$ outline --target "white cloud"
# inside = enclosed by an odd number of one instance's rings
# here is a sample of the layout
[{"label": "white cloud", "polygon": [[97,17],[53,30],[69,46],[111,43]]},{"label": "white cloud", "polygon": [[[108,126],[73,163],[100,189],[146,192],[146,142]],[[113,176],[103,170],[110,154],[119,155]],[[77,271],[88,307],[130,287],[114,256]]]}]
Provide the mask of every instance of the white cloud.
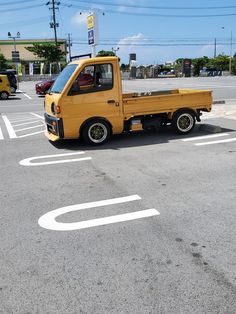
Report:
[{"label": "white cloud", "polygon": [[[142,5],[142,1],[140,1],[126,0],[124,5],[124,1],[121,1],[121,2],[117,9],[118,12],[131,12],[135,10],[135,12],[143,12],[143,9],[139,8],[140,5]],[[131,7],[128,6],[130,5]]]},{"label": "white cloud", "polygon": [[148,45],[142,46],[136,46],[139,44],[143,44],[147,43],[147,40],[144,35],[145,34],[139,33],[137,34],[120,39],[117,44],[117,47],[119,47],[119,52],[118,50],[117,55],[121,58],[123,63],[128,63],[129,55],[131,53],[136,53],[137,55],[137,64],[143,63],[145,59],[150,61],[150,63],[155,61],[158,53],[158,49],[156,46],[154,49],[149,47]]},{"label": "white cloud", "polygon": [[121,47],[120,48],[120,49],[125,50],[132,48],[132,46],[139,43],[144,40],[145,40],[144,35],[142,33],[138,33],[138,34],[120,39],[118,43],[116,44]]},{"label": "white cloud", "polygon": [[87,16],[91,13],[89,12],[83,12],[79,11],[77,12],[76,13],[76,14],[72,16],[71,20],[72,24],[73,24],[77,25],[82,26],[86,25],[87,21]]}]

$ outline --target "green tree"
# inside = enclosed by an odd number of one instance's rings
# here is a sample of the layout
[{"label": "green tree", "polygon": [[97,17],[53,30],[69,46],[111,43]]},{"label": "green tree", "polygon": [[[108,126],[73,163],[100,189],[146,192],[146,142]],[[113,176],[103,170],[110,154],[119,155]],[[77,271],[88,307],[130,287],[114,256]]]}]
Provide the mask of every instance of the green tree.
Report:
[{"label": "green tree", "polygon": [[236,74],[236,54],[235,54],[232,59],[232,72],[235,76]]},{"label": "green tree", "polygon": [[45,60],[47,64],[52,63],[57,63],[60,61],[64,61],[64,60],[66,53],[61,50],[59,45],[51,44],[52,43],[39,44],[35,43],[32,47],[26,47],[27,50],[31,52],[38,57],[43,59]]},{"label": "green tree", "polygon": [[120,68],[122,71],[129,70],[130,69],[130,65],[128,64],[126,64],[122,63],[120,67]]},{"label": "green tree", "polygon": [[31,47],[26,47],[27,50],[31,52],[35,55],[46,60],[46,61],[50,63],[62,61],[65,56],[66,53],[62,51],[61,50],[59,46],[60,45],[57,45],[49,43],[44,43],[46,44],[33,44],[33,46]]},{"label": "green tree", "polygon": [[203,57],[192,59],[192,63],[194,67],[194,76],[199,76],[200,72],[201,69],[208,66],[209,62],[209,58],[207,56],[203,56]]},{"label": "green tree", "polygon": [[229,56],[225,55],[218,55],[218,56],[210,60],[210,61],[209,65],[219,71],[228,71],[229,69]]},{"label": "green tree", "polygon": [[7,61],[4,56],[4,55],[0,53],[0,70],[5,70],[7,67]]},{"label": "green tree", "polygon": [[183,58],[179,58],[175,61],[175,65],[174,67],[175,73],[178,75],[181,71],[182,73],[183,62]]},{"label": "green tree", "polygon": [[115,53],[112,51],[106,51],[102,50],[98,52],[97,57],[110,56],[115,56]]}]

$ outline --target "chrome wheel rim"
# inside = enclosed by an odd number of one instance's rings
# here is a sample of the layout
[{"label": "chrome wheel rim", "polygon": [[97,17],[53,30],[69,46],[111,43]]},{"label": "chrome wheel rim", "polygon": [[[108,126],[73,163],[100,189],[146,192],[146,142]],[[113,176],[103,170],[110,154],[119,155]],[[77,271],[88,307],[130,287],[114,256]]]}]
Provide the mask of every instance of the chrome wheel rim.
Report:
[{"label": "chrome wheel rim", "polygon": [[104,124],[100,123],[94,123],[89,127],[88,134],[90,140],[95,143],[101,143],[105,140],[106,140],[108,132],[106,126]]},{"label": "chrome wheel rim", "polygon": [[194,118],[191,114],[185,113],[184,113],[180,115],[177,120],[177,125],[178,129],[182,132],[187,132],[192,129],[192,128],[194,124]]}]

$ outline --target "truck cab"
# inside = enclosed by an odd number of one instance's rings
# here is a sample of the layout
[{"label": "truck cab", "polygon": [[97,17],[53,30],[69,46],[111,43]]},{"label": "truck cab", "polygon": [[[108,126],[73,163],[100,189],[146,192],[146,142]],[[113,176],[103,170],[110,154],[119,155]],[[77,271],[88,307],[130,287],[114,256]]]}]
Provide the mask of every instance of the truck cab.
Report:
[{"label": "truck cab", "polygon": [[[55,140],[61,138],[69,138],[74,139],[79,138],[84,128],[93,128],[95,138],[97,132],[97,140],[94,139],[95,142],[101,142],[101,133],[108,132],[118,133],[122,132],[123,128],[122,102],[120,73],[118,66],[118,58],[114,57],[106,58],[102,57],[100,58],[83,59],[78,61],[74,61],[69,64],[58,77],[49,93],[45,98],[45,117],[47,128],[47,134],[50,140]],[[104,130],[103,123],[109,125],[110,131]]]}]

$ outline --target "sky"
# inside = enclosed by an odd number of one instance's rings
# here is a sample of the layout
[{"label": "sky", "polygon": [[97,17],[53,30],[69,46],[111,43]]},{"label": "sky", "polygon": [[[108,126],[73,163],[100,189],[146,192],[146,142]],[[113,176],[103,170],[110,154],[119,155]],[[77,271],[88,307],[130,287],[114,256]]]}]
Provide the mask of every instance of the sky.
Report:
[{"label": "sky", "polygon": [[[129,53],[136,53],[138,65],[160,64],[169,61],[173,61],[179,58],[195,58],[204,56],[213,57],[216,47],[216,55],[221,54],[230,55],[231,49],[233,55],[236,51],[236,0],[230,0],[121,0],[92,0],[88,1],[74,0],[60,0],[60,4],[55,0],[56,8],[56,20],[59,25],[57,32],[58,38],[68,38],[69,34],[72,40],[72,56],[91,52],[91,48],[88,44],[88,32],[86,20],[88,15],[95,12],[98,18],[99,43],[96,47],[96,52],[103,50],[115,50],[122,63],[129,63]],[[0,40],[8,39],[8,31],[14,36],[19,32],[21,39],[45,39],[54,38],[54,30],[48,25],[52,20],[52,0],[0,0]]]}]

